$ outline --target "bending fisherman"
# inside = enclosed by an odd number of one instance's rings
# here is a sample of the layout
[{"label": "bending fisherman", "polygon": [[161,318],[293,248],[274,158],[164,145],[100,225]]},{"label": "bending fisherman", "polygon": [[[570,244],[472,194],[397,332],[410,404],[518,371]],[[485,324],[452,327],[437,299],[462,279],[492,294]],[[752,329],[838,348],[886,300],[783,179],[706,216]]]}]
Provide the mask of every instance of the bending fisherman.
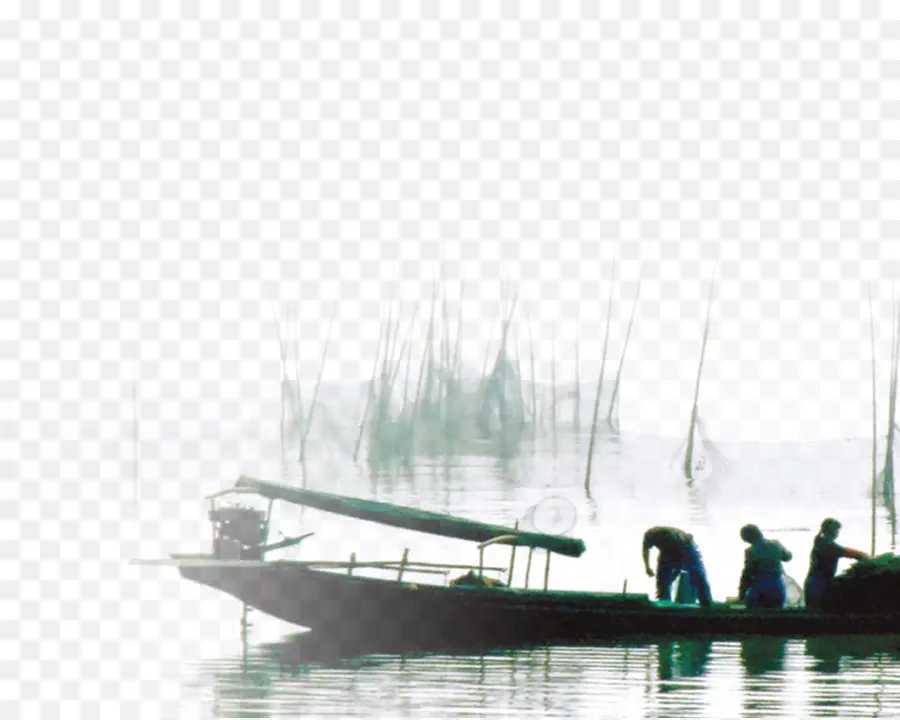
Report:
[{"label": "bending fisherman", "polygon": [[842,558],[848,558],[857,560],[866,559],[870,556],[863,552],[842,546],[836,542],[841,526],[840,522],[832,518],[827,518],[822,522],[819,533],[816,535],[811,552],[809,570],[804,584],[805,604],[808,609],[821,610],[824,596],[831,582],[836,575],[838,562]]},{"label": "bending fisherman", "polygon": [[743,527],[740,532],[741,537],[749,546],[745,552],[745,560],[740,582],[739,599],[749,608],[781,609],[785,606],[787,593],[782,563],[791,561],[793,555],[779,541],[766,539],[757,525],[749,524]]},{"label": "bending fisherman", "polygon": [[653,577],[654,573],[649,564],[649,551],[655,547],[658,551],[656,578],[657,599],[671,601],[671,586],[682,572],[687,573],[690,584],[701,605],[708,608],[711,604],[711,592],[702,558],[691,534],[679,529],[670,527],[655,526],[647,530],[643,536],[642,555],[647,577]]}]

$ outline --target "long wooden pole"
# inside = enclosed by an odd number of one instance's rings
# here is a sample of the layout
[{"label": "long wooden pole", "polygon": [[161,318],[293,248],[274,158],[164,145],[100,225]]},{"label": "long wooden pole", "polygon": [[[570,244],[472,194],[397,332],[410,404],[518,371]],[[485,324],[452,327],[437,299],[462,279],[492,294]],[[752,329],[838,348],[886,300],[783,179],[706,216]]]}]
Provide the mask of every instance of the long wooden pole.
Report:
[{"label": "long wooden pole", "polygon": [[683,466],[683,472],[686,479],[690,482],[693,478],[693,462],[694,436],[697,420],[700,385],[709,332],[712,302],[717,273],[716,267],[710,287],[705,324],[702,339],[701,350],[696,379],[695,388],[688,431],[687,442]]},{"label": "long wooden pole", "polygon": [[643,278],[643,267],[639,278],[631,313],[627,327],[621,356],[614,383],[612,395],[606,420],[609,427],[613,429],[613,417],[615,410],[627,349],[639,299],[641,286]]},{"label": "long wooden pole", "polygon": [[871,529],[871,548],[870,553],[874,558],[876,549],[877,500],[877,410],[876,356],[874,320],[874,314],[870,287],[869,296],[870,322],[872,358],[872,413],[873,425],[872,448]]},{"label": "long wooden pole", "polygon": [[593,409],[592,422],[589,439],[584,484],[585,491],[589,494],[591,477],[593,454],[596,437],[598,415],[604,376],[611,319],[615,266],[614,262],[610,282],[610,289],[608,303],[607,321],[603,347],[600,372]]}]

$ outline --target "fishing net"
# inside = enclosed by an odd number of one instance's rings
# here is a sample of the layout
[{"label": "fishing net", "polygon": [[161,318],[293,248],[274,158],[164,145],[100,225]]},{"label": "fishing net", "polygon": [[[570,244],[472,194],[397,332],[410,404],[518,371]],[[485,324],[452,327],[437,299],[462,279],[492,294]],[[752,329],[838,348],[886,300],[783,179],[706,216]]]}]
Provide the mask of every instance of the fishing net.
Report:
[{"label": "fishing net", "polygon": [[875,557],[871,559],[859,561],[835,578],[830,585],[823,599],[824,609],[834,612],[859,612],[896,613],[900,603],[900,556],[887,553]]},{"label": "fishing net", "polygon": [[558,496],[552,496],[544,499],[529,510],[529,516],[531,523],[539,533],[554,535],[563,535],[571,531],[577,521],[577,510],[573,503],[566,499]]},{"label": "fishing net", "polygon": [[804,593],[803,589],[798,582],[788,575],[784,575],[784,578],[786,590],[786,598],[785,607],[798,607],[802,606],[804,598]]}]

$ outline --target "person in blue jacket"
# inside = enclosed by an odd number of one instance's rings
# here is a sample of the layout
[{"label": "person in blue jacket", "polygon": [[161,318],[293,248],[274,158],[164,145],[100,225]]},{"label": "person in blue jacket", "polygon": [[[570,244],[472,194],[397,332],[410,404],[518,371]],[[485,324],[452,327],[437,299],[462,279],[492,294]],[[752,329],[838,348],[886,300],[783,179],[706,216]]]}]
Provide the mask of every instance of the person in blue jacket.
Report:
[{"label": "person in blue jacket", "polygon": [[842,558],[861,560],[869,557],[867,553],[839,545],[836,541],[842,524],[834,518],[826,518],[821,524],[819,533],[815,537],[810,556],[809,570],[804,584],[805,604],[808,609],[815,610],[821,610],[824,596],[831,582],[836,575],[838,562]]},{"label": "person in blue jacket", "polygon": [[747,524],[740,531],[741,537],[749,546],[745,552],[745,560],[739,588],[739,601],[744,602],[747,608],[781,609],[786,605],[787,593],[782,563],[790,561],[794,555],[778,541],[765,538],[761,530],[755,524]]}]

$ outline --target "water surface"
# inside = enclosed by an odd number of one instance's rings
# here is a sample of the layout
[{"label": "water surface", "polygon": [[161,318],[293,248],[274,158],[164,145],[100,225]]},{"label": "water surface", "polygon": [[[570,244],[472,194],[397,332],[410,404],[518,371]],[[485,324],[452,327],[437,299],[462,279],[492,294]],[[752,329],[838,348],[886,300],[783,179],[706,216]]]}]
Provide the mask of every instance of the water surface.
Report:
[{"label": "water surface", "polygon": [[[293,456],[283,461],[277,446],[262,446],[238,462],[207,463],[202,474],[178,459],[178,446],[164,441],[143,447],[139,504],[126,482],[115,505],[103,488],[102,516],[94,522],[65,522],[59,536],[59,561],[34,565],[45,599],[40,620],[24,606],[20,629],[23,695],[65,711],[159,718],[420,717],[589,717],[593,718],[894,717],[900,715],[900,641],[894,638],[649,642],[593,648],[549,648],[471,656],[367,657],[351,661],[315,656],[296,628],[254,612],[246,639],[240,631],[241,606],[235,600],[181,580],[174,569],[129,566],[127,559],[209,548],[210,536],[203,495],[226,486],[242,473],[501,523],[513,523],[544,497],[563,496],[578,510],[574,533],[586,540],[588,550],[580,559],[552,558],[550,582],[556,588],[594,590],[653,592],[653,581],[643,574],[639,542],[646,527],[659,522],[692,530],[703,552],[715,597],[722,599],[736,592],[744,547],[737,532],[744,522],[757,522],[795,552],[787,571],[802,582],[814,529],[825,516],[835,515],[844,522],[843,541],[867,549],[870,535],[867,442],[846,442],[805,446],[722,446],[728,460],[690,488],[678,474],[677,442],[652,437],[604,438],[598,446],[590,494],[583,487],[585,442],[539,443],[514,460],[469,456],[446,462],[421,460],[406,472],[370,472],[332,454],[312,458],[303,472]],[[309,542],[282,553],[286,557],[326,559],[398,560],[406,547],[412,560],[477,563],[477,551],[466,543],[399,531],[278,504],[272,521],[286,535],[315,531]],[[884,508],[878,509],[878,551],[890,549],[890,525]],[[490,549],[486,563],[506,565],[508,548]],[[80,511],[90,519],[100,506],[81,494]]]}]

